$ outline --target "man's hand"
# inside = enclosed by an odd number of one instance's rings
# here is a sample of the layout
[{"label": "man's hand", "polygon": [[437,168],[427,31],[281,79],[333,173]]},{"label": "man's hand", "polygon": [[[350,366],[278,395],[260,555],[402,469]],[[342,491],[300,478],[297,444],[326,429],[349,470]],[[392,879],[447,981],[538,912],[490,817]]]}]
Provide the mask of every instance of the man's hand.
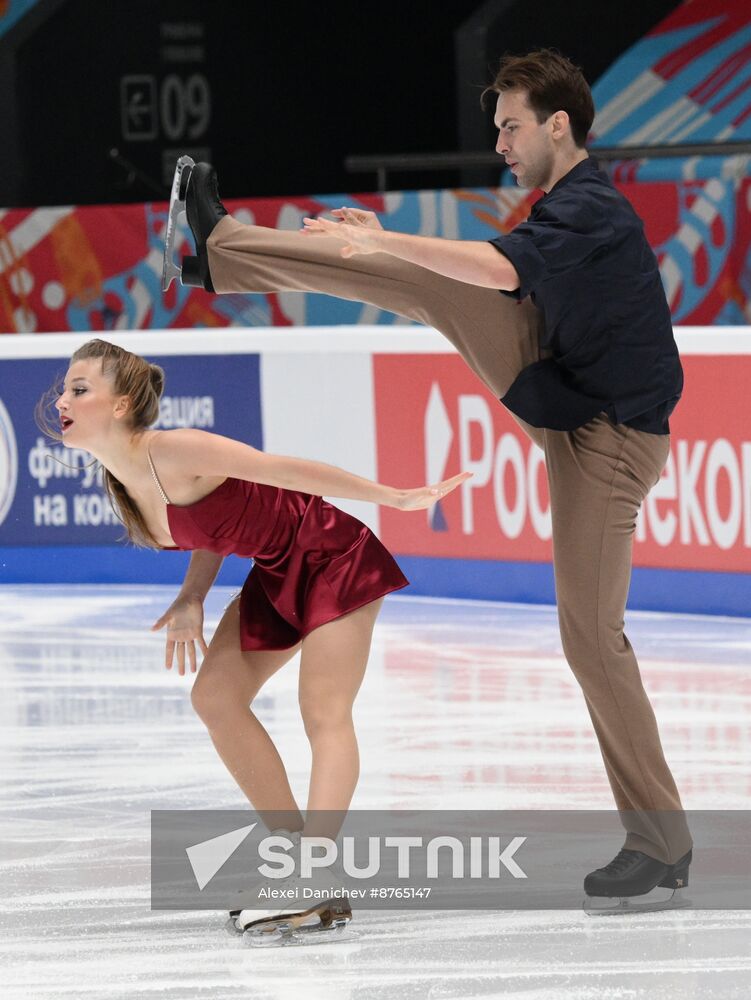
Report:
[{"label": "man's hand", "polygon": [[382,225],[374,212],[353,208],[343,207],[332,211],[331,214],[337,217],[338,221],[333,221],[322,218],[304,218],[304,227],[301,231],[307,235],[319,235],[332,236],[343,241],[344,245],[340,256],[347,258],[357,254],[377,253],[381,248],[378,234],[384,232]]},{"label": "man's hand", "polygon": [[383,226],[374,212],[367,210],[345,207],[344,208],[331,210],[331,214],[337,216],[341,222],[356,225],[360,225],[369,228],[383,230]]},{"label": "man's hand", "polygon": [[186,648],[191,671],[195,673],[197,668],[195,642],[197,642],[204,656],[207,652],[208,648],[203,635],[203,602],[197,597],[178,597],[162,616],[150,627],[153,632],[167,626],[167,636],[165,656],[165,668],[171,669],[176,649],[178,670],[182,677],[185,673]]}]

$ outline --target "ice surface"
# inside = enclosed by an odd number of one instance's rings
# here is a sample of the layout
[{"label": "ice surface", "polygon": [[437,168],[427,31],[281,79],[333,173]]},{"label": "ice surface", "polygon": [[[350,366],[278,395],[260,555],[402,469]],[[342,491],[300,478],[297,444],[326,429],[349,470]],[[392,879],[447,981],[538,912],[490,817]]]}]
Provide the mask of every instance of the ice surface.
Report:
[{"label": "ice surface", "polygon": [[[363,912],[351,923],[358,939],[344,943],[258,952],[225,934],[222,913],[149,910],[149,809],[240,808],[245,804],[189,704],[190,678],[163,670],[162,639],[147,628],[172,600],[173,590],[159,587],[4,587],[0,588],[0,732],[2,877],[0,956],[4,998],[268,998],[400,1000],[499,997],[629,1000],[636,998],[748,998],[751,975],[751,912],[692,911],[594,919],[577,912]],[[362,808],[612,808],[611,796],[582,696],[563,659],[553,609],[391,597],[378,622],[370,664],[356,707],[362,778],[353,805]],[[748,808],[751,771],[751,620],[632,614],[627,623],[661,727],[664,746],[687,808]],[[294,660],[268,683],[256,706],[280,748],[295,792],[304,802],[310,758],[296,703],[297,664]],[[206,604],[212,628],[231,591],[217,589]]]}]

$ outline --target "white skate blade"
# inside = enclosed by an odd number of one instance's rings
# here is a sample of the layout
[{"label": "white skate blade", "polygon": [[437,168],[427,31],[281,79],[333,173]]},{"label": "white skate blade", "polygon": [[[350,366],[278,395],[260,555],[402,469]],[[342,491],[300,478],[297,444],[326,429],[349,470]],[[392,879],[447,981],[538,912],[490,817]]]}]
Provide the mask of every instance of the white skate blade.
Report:
[{"label": "white skate blade", "polygon": [[175,237],[177,227],[180,221],[180,217],[185,211],[185,200],[180,195],[182,180],[185,169],[194,167],[196,162],[188,155],[179,158],[176,165],[172,186],[166,227],[163,262],[162,287],[166,293],[173,279],[181,277],[181,267],[175,263],[174,257]]},{"label": "white skate blade", "polygon": [[585,897],[583,908],[586,913],[591,916],[626,915],[626,914],[655,912],[690,907],[692,901],[683,895],[683,889],[674,889],[657,887],[650,892],[641,896],[631,897]]},{"label": "white skate blade", "polygon": [[342,940],[351,919],[351,909],[348,899],[343,900],[325,900],[306,910],[293,911],[262,919],[245,927],[243,934],[244,943],[254,947],[272,947],[320,943]]},{"label": "white skate blade", "polygon": [[265,929],[261,926],[251,927],[242,934],[244,944],[254,948],[295,947],[350,942],[357,940],[358,935],[351,930],[347,920],[336,920],[329,926],[296,927],[280,922]]}]

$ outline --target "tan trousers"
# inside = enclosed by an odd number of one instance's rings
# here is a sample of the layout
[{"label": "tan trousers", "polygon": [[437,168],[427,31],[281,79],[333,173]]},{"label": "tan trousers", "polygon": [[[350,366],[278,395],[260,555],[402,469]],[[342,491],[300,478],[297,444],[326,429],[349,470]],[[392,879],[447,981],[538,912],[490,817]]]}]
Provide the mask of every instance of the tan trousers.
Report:
[{"label": "tan trousers", "polygon": [[[535,428],[517,421],[545,453],[551,503],[556,592],[563,651],[585,696],[617,806],[627,833],[625,846],[671,864],[692,847],[678,792],[663,754],[653,710],[643,688],[636,658],[624,631],[624,615],[630,580],[633,536],[639,506],[659,478],[669,452],[669,438],[613,424],[603,414],[572,433]],[[456,281],[384,254],[340,257],[341,243],[330,238],[244,225],[227,216],[216,226],[207,243],[211,277],[217,293],[299,291],[323,293],[371,304],[434,328],[444,334],[494,396],[503,397],[521,369],[539,358],[540,312],[527,300],[519,304],[498,292]]]}]

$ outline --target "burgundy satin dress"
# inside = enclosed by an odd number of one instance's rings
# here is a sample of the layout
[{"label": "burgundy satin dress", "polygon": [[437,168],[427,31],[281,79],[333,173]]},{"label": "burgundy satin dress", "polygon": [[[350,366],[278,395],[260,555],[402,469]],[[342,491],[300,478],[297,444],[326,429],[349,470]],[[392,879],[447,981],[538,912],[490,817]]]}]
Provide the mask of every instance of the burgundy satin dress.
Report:
[{"label": "burgundy satin dress", "polygon": [[254,564],[243,586],[240,603],[241,649],[246,650],[289,649],[315,628],[409,584],[392,556],[368,527],[321,498],[303,493],[230,478],[201,500],[185,507],[167,503],[168,524],[178,549],[201,549],[253,558]]}]

